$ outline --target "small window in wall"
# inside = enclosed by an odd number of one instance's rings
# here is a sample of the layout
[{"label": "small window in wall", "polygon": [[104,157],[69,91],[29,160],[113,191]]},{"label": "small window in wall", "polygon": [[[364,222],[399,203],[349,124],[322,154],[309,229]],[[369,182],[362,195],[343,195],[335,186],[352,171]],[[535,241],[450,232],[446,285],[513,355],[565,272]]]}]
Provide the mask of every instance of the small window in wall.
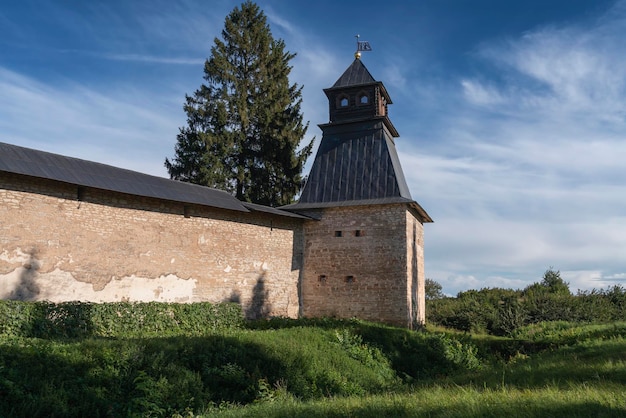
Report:
[{"label": "small window in wall", "polygon": [[344,98],[340,98],[339,103],[340,107],[347,107],[349,103],[349,101],[347,97],[342,97]]},{"label": "small window in wall", "polygon": [[355,230],[354,233],[355,237],[360,237],[364,236],[364,231],[360,230]]},{"label": "small window in wall", "polygon": [[369,97],[366,95],[362,95],[361,97],[360,95],[359,102],[361,104],[368,104],[369,102]]},{"label": "small window in wall", "polygon": [[334,234],[335,237],[342,237],[343,235],[342,231],[335,231]]},{"label": "small window in wall", "polygon": [[351,275],[347,275],[349,276],[345,276],[344,281],[347,283],[354,283],[355,281],[355,277]]},{"label": "small window in wall", "polygon": [[325,275],[319,275],[318,278],[318,282],[321,283],[325,283],[327,280],[327,276]]}]

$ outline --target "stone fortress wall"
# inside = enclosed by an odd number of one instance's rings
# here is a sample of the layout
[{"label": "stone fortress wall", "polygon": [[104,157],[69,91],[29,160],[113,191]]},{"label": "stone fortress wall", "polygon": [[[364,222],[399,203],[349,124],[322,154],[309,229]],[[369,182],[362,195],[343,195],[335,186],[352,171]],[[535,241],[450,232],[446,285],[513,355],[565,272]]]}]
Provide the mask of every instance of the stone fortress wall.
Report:
[{"label": "stone fortress wall", "polygon": [[299,201],[276,209],[240,202],[226,192],[155,177],[99,164],[0,143],[0,299],[107,302],[112,301],[214,302],[235,301],[241,303],[248,318],[286,316],[358,318],[410,327],[425,322],[423,223],[433,221],[410,194],[394,144],[399,134],[386,113],[391,100],[382,82],[375,81],[358,56],[332,87],[324,90],[329,100],[330,123],[319,125],[324,135]]},{"label": "stone fortress wall", "polygon": [[0,172],[0,299],[109,302],[113,301],[212,302],[239,301],[249,317],[266,316],[298,317],[300,309],[298,285],[302,261],[302,221],[260,212],[246,213],[140,197],[96,189],[82,188],[56,181]]},{"label": "stone fortress wall", "polygon": [[423,271],[423,234],[422,225],[405,205],[387,204],[328,208],[308,212],[321,219],[318,223],[306,223],[304,227],[304,257],[306,261],[303,272],[302,295],[305,302],[302,313],[306,316],[333,316],[345,318],[355,317],[405,326],[423,322],[424,315],[418,316],[417,303],[411,295],[417,292],[419,271]]}]

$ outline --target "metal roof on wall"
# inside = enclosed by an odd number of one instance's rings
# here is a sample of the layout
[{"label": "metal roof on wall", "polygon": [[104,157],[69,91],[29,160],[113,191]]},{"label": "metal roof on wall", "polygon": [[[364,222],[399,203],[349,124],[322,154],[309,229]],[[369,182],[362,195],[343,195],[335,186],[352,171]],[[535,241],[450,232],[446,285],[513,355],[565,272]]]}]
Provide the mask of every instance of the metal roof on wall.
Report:
[{"label": "metal roof on wall", "polygon": [[259,205],[243,203],[227,192],[190,183],[177,181],[98,163],[18,146],[0,142],[0,171],[58,181],[75,185],[145,197],[206,206],[243,212],[258,211],[289,217],[300,217],[291,213]]}]

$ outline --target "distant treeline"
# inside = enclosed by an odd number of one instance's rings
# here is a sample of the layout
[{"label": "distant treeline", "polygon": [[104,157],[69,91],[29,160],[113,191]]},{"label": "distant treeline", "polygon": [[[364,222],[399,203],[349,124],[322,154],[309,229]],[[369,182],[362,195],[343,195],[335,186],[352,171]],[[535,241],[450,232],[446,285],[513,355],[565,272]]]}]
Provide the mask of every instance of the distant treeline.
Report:
[{"label": "distant treeline", "polygon": [[567,283],[560,276],[560,272],[549,268],[545,273],[541,282],[532,284],[521,290],[494,288],[486,288],[461,292],[455,297],[445,297],[441,292],[441,286],[435,281],[427,279],[427,320],[429,324],[442,326],[468,332],[485,332],[496,335],[509,335],[519,327],[546,321],[565,321],[587,323],[603,323],[617,321],[623,321],[626,317],[626,289],[619,284],[605,289],[586,291],[578,290],[577,294],[572,294]]}]

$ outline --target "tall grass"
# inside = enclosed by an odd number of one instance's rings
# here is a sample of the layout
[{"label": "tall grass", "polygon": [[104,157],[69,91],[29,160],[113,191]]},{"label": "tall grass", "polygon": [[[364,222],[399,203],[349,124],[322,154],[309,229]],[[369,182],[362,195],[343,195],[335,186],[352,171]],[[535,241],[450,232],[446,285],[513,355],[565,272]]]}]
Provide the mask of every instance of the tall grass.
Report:
[{"label": "tall grass", "polygon": [[[192,323],[176,313],[177,323],[183,324],[180,335],[157,336],[152,326],[143,333],[137,326],[127,333],[117,330],[114,336],[100,336],[94,326],[89,333],[54,332],[49,323],[44,327],[46,338],[30,335],[14,319],[0,336],[0,417],[85,417],[272,416],[377,416],[626,416],[626,323],[591,325],[548,323],[520,328],[511,338],[432,331],[418,332],[360,321],[279,319],[236,324],[232,327],[215,326],[212,318],[205,327],[197,316]],[[70,324],[74,319],[65,316],[61,324]]]},{"label": "tall grass", "polygon": [[568,418],[609,417],[623,417],[626,412],[626,405],[623,386],[619,385],[592,387],[582,384],[576,384],[566,390],[549,386],[532,390],[512,388],[492,389],[459,386],[449,387],[434,386],[411,391],[407,393],[379,395],[362,397],[335,398],[304,402],[291,399],[282,402],[260,403],[243,408],[215,408],[205,412],[204,417],[261,417],[324,418],[357,417],[370,418],[443,417],[453,418],[490,417],[498,418],[505,417],[564,417]]}]

